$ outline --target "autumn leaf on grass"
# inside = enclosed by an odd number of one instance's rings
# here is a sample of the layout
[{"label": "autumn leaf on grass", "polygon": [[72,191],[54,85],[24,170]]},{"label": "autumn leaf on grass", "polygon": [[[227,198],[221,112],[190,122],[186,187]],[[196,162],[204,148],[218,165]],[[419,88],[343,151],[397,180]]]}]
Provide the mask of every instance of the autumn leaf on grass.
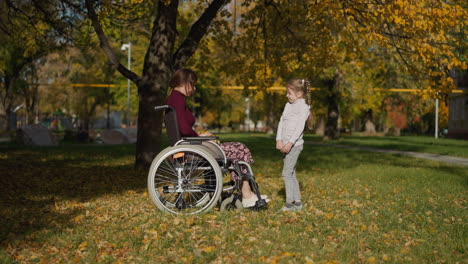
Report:
[{"label": "autumn leaf on grass", "polygon": [[182,260],[186,263],[193,263],[193,261],[192,261],[194,257],[195,256],[190,256],[188,257],[181,257]]},{"label": "autumn leaf on grass", "polygon": [[86,248],[88,244],[86,243],[88,242],[83,242],[79,244],[78,249],[80,251],[84,251]]},{"label": "autumn leaf on grass", "polygon": [[214,246],[207,246],[209,247],[205,247],[203,250],[203,252],[207,253],[211,253],[215,248]]},{"label": "autumn leaf on grass", "polygon": [[260,257],[260,260],[264,262],[275,264],[279,262],[278,261],[284,258],[295,256],[298,255],[295,253],[287,252],[283,252],[282,254],[274,256],[270,258],[269,258],[265,256]]},{"label": "autumn leaf on grass", "polygon": [[72,220],[76,223],[78,223],[82,221],[84,217],[84,215],[79,215],[77,216]]}]

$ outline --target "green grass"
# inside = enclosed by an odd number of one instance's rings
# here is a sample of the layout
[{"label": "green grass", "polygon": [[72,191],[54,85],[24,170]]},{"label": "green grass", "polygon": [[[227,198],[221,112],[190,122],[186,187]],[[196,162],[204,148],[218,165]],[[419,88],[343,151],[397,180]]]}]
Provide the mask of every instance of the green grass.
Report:
[{"label": "green grass", "polygon": [[350,149],[337,149],[330,146],[306,145],[296,168],[306,209],[298,213],[278,213],[284,202],[284,190],[281,176],[281,154],[274,149],[274,139],[268,135],[221,135],[223,141],[241,141],[250,147],[256,161],[253,167],[262,190],[273,199],[268,210],[259,212],[246,211],[220,212],[216,210],[201,215],[177,217],[160,213],[151,203],[146,192],[146,172],[133,170],[134,146],[70,145],[48,148],[0,147],[0,259],[0,263],[20,262],[33,263],[257,263],[467,263],[467,202],[468,170],[464,167],[388,154],[380,154]]},{"label": "green grass", "polygon": [[[327,141],[327,143],[336,144],[356,145],[377,148],[397,150],[407,151],[422,152],[453,156],[464,157],[468,157],[468,140],[460,140],[443,138],[435,139],[434,137],[424,136],[403,136],[397,137],[393,136],[377,137],[352,136],[346,135],[336,141]],[[322,141],[320,137],[310,135],[306,135],[306,140],[315,141]]]}]

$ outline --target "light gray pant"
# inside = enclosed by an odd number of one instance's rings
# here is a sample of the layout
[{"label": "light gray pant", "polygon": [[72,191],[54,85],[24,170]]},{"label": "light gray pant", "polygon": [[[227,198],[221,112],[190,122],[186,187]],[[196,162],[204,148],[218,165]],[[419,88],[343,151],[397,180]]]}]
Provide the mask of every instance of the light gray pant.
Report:
[{"label": "light gray pant", "polygon": [[296,177],[295,168],[298,158],[300,154],[303,149],[303,145],[298,146],[294,146],[288,154],[285,154],[284,159],[283,158],[284,164],[282,174],[285,184],[286,199],[286,203],[291,203],[294,201],[298,201],[301,199],[299,185],[298,181]]}]

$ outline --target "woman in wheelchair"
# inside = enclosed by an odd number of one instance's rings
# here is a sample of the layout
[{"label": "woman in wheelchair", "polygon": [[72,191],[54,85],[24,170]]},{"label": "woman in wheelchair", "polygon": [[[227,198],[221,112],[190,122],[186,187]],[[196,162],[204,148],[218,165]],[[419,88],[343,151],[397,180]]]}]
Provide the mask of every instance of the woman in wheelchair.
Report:
[{"label": "woman in wheelchair", "polygon": [[[149,173],[148,184],[150,196],[157,207],[162,210],[174,213],[185,213],[192,214],[210,209],[220,200],[225,197],[221,204],[221,209],[244,208],[261,209],[265,208],[269,200],[266,195],[260,195],[250,164],[254,163],[250,151],[245,145],[239,142],[228,142],[217,145],[215,138],[210,132],[198,133],[193,129],[195,118],[185,103],[185,97],[193,95],[197,78],[196,74],[190,69],[181,69],[176,71],[170,83],[172,90],[166,102],[167,106],[156,107],[156,109],[166,109],[165,122],[170,142],[172,146],[162,151],[154,160]],[[230,181],[226,183],[222,178],[225,173],[231,173]]]}]

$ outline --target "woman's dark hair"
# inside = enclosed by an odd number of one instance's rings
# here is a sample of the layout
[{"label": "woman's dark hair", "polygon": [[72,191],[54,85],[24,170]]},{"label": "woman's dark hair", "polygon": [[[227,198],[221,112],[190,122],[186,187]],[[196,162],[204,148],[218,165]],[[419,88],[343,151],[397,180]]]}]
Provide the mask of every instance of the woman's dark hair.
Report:
[{"label": "woman's dark hair", "polygon": [[195,72],[189,69],[187,69],[183,68],[176,71],[173,76],[169,84],[170,88],[173,88],[183,86],[186,84],[191,84],[192,86],[196,83],[197,79],[197,76]]}]

